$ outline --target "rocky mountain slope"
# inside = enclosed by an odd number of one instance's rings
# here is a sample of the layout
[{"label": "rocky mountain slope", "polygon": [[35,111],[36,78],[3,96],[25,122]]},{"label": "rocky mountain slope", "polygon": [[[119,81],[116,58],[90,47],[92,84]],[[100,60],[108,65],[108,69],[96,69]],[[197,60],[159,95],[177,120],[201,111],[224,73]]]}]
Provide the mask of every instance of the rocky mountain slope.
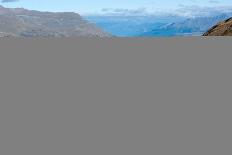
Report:
[{"label": "rocky mountain slope", "polygon": [[221,22],[220,22],[211,28],[205,33],[204,32],[203,36],[232,36],[232,17],[228,19]]},{"label": "rocky mountain slope", "polygon": [[56,13],[48,12],[41,12],[32,10],[28,10],[20,8],[5,8],[0,5],[0,37],[12,36],[23,37],[74,37],[78,36],[93,37],[107,37],[111,36],[110,34],[105,32],[93,24],[83,19],[79,14],[71,12]]}]

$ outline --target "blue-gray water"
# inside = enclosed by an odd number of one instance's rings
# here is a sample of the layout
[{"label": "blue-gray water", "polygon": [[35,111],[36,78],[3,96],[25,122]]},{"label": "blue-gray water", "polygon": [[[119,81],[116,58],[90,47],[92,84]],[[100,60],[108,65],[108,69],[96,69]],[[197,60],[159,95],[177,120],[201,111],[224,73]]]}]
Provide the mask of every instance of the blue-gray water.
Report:
[{"label": "blue-gray water", "polygon": [[101,28],[106,31],[114,35],[122,37],[133,37],[142,35],[144,33],[152,31],[154,29],[160,28],[172,22],[178,22],[183,20],[183,18],[179,17],[166,17],[148,16],[85,16],[84,18],[93,23],[94,23]]}]

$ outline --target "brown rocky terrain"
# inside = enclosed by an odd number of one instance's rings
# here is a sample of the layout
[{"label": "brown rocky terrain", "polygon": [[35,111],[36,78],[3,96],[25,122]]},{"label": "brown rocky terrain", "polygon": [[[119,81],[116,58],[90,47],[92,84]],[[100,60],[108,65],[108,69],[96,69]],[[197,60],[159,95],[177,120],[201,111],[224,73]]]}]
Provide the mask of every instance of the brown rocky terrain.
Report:
[{"label": "brown rocky terrain", "polygon": [[43,12],[31,10],[27,10],[22,8],[7,8],[0,6],[0,37],[16,36],[17,37],[75,37],[79,36],[90,37],[107,37],[112,36],[99,28],[94,24],[90,23],[82,18],[79,14],[71,12]]},{"label": "brown rocky terrain", "polygon": [[220,22],[211,28],[205,33],[204,32],[203,36],[232,36],[232,17],[228,19],[221,22]]}]

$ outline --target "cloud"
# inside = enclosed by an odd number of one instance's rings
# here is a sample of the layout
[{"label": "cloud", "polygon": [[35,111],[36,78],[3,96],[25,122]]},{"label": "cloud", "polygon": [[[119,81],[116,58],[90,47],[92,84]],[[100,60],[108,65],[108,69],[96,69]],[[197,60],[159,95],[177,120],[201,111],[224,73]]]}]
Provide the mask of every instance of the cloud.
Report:
[{"label": "cloud", "polygon": [[20,1],[18,0],[1,0],[2,4],[3,3],[16,2]]},{"label": "cloud", "polygon": [[[189,5],[179,4],[177,8],[169,9],[163,10],[165,9],[154,8],[144,7],[135,9],[115,8],[104,8],[102,9],[98,12],[95,13],[99,15],[120,16],[144,16],[148,15],[161,16],[175,16],[191,18],[198,17],[202,17],[217,16],[223,14],[231,14],[232,17],[232,5],[222,6],[224,5],[210,6],[201,6],[196,3],[197,4],[191,5]],[[212,2],[210,3],[217,3],[216,0],[211,0]],[[197,2],[197,0],[193,0],[194,3],[194,1]]]},{"label": "cloud", "polygon": [[209,3],[214,4],[216,4],[221,3],[217,0],[209,0]]},{"label": "cloud", "polygon": [[173,13],[180,16],[192,17],[207,16],[213,16],[218,15],[224,13],[232,13],[232,6],[225,6],[209,7],[203,7],[196,5],[190,5],[192,6],[186,5],[179,5],[179,8],[174,11]]},{"label": "cloud", "polygon": [[145,8],[132,9],[116,8],[103,8],[102,10],[101,8],[101,13],[109,15],[122,15],[126,16],[137,15],[143,15],[147,14],[147,9]]}]

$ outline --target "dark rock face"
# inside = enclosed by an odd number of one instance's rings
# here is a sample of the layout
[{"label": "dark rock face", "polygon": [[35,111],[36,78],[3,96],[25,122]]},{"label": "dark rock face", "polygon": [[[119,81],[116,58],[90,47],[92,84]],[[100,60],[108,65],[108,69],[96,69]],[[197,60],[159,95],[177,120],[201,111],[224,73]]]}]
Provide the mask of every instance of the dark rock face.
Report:
[{"label": "dark rock face", "polygon": [[90,23],[82,18],[79,14],[70,12],[57,13],[47,12],[42,12],[18,8],[12,9],[0,7],[0,36],[6,36],[29,37],[76,37],[80,36],[89,37],[110,37],[111,35],[103,31],[95,25]]},{"label": "dark rock face", "polygon": [[218,24],[215,25],[202,35],[205,36],[232,36],[232,18],[230,18],[228,19],[223,21],[218,23]]}]

